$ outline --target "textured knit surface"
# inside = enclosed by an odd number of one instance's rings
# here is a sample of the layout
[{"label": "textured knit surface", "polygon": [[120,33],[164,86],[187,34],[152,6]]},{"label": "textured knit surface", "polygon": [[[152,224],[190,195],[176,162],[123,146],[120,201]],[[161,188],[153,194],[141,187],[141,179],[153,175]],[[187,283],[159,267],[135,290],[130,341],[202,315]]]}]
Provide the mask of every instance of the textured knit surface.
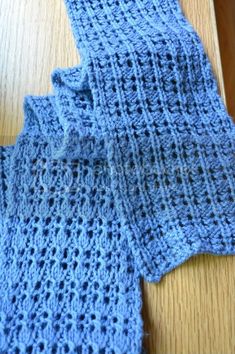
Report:
[{"label": "textured knit surface", "polygon": [[[52,139],[48,142],[50,126],[60,129],[54,108],[55,100],[53,96],[37,97],[30,96],[25,99],[25,126],[14,147],[1,148],[1,161],[5,198],[1,199],[6,203],[1,210],[4,214],[4,224],[1,230],[1,269],[0,282],[1,286],[0,303],[0,353],[137,353],[141,351],[142,321],[140,316],[141,302],[139,283],[139,273],[136,269],[130,249],[115,210],[106,161],[101,159],[53,159],[51,152]],[[80,103],[83,104],[84,95],[80,92]],[[45,127],[44,120],[52,123]],[[43,131],[49,133],[44,136]],[[11,151],[11,160],[8,164]]]},{"label": "textured knit surface", "polygon": [[102,129],[110,170],[112,187],[119,216],[125,222],[128,238],[141,274],[149,281],[159,281],[162,276],[194,254],[202,253],[225,254],[235,254],[235,127],[222,102],[210,63],[198,36],[183,15],[177,0],[99,0],[78,1],[66,0],[67,7],[76,41],[84,56],[94,103],[95,123]]},{"label": "textured knit surface", "polygon": [[211,67],[199,38],[184,16],[177,0],[65,0],[76,42],[82,56],[82,65],[71,68],[54,70],[52,74],[53,94],[46,96],[27,96],[24,103],[25,125],[14,146],[1,147],[0,152],[0,218],[1,235],[0,244],[0,353],[29,353],[140,354],[142,350],[141,294],[139,284],[140,276],[151,281],[159,281],[162,276],[193,255],[200,253],[235,254],[235,127],[222,102]]}]

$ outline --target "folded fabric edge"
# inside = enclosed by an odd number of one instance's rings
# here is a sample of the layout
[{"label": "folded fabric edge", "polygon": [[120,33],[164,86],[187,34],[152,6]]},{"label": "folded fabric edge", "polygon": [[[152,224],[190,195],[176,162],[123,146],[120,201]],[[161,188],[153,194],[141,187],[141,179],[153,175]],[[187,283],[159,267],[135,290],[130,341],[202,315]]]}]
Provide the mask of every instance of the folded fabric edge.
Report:
[{"label": "folded fabric edge", "polygon": [[[137,263],[141,274],[144,279],[149,282],[160,282],[166,275],[180,266],[195,256],[205,254],[215,256],[231,256],[235,255],[235,221],[231,227],[231,233],[227,235],[226,239],[221,240],[217,233],[218,239],[212,243],[208,242],[207,238],[211,235],[206,235],[204,240],[199,237],[195,240],[187,240],[186,238],[178,239],[178,236],[172,237],[172,235],[169,236],[167,241],[169,241],[168,246],[167,244],[168,250],[164,255],[164,261],[160,260],[159,265],[154,262],[151,265],[151,256],[142,255],[143,262],[140,261],[141,258],[138,258]],[[132,247],[136,248],[136,245]]]},{"label": "folded fabric edge", "polygon": [[[87,126],[87,122],[90,118],[91,113],[86,109],[82,110],[67,103],[72,100],[70,96],[75,91],[77,96],[85,96],[87,88],[86,80],[82,83],[83,78],[78,80],[77,74],[81,71],[75,67],[66,69],[56,69],[52,74],[55,91],[53,94],[43,95],[28,95],[24,97],[23,110],[24,108],[24,122],[23,127],[18,137],[19,140],[22,135],[27,135],[30,139],[42,134],[50,145],[53,158],[57,159],[70,158],[68,159],[83,158],[105,157],[104,142],[101,137],[96,141],[95,133],[90,131],[91,129]],[[64,85],[58,87],[58,79],[61,83],[61,79],[64,79]],[[73,72],[73,79],[66,77],[70,72]]]},{"label": "folded fabric edge", "polygon": [[64,133],[62,147],[56,152],[56,157],[67,158],[65,157],[74,158],[80,157],[89,158],[106,158],[106,154],[104,138],[100,128],[97,122],[96,113],[94,109],[93,94],[90,83],[90,79],[88,73],[89,57],[87,57],[83,64],[65,69],[59,68],[56,69],[52,72],[51,79],[54,90],[55,98],[55,104],[60,123]]}]

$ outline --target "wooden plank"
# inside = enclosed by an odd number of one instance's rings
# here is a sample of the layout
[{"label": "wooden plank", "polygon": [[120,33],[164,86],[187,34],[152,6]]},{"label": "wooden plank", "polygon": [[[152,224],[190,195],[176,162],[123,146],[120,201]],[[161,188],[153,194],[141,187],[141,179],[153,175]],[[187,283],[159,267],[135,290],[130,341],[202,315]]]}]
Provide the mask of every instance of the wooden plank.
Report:
[{"label": "wooden plank", "polygon": [[225,89],[228,111],[235,121],[235,0],[215,0],[215,7],[220,47],[222,63]]},{"label": "wooden plank", "polygon": [[224,101],[226,104],[225,92],[221,62],[220,47],[219,49],[218,35],[216,21],[214,4],[213,0],[209,0],[203,1],[199,0],[193,1],[181,0],[182,7],[184,12],[191,23],[196,30],[202,40],[204,46],[206,51],[209,56],[212,63],[213,69],[216,76],[219,84],[219,88]]},{"label": "wooden plank", "polygon": [[50,75],[53,69],[60,66],[64,67],[76,65],[79,61],[79,56],[74,43],[63,1],[53,0],[48,1],[38,0],[30,0],[26,1],[16,0],[0,0],[0,7],[0,88],[0,143],[13,143],[23,124],[23,114],[22,107],[23,99],[26,94],[47,94],[51,89]]}]

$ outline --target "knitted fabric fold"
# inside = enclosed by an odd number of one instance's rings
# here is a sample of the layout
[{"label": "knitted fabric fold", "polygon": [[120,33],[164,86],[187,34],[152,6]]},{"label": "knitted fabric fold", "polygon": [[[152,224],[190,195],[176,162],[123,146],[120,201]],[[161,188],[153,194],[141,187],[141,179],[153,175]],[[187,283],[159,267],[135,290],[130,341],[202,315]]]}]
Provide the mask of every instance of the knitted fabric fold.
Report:
[{"label": "knitted fabric fold", "polygon": [[55,141],[55,145],[53,148],[53,156],[60,158],[65,157],[70,158],[74,157],[95,158],[106,158],[107,156],[101,130],[95,119],[95,112],[93,106],[93,99],[90,88],[85,64],[65,69],[56,68],[52,73],[51,78],[55,94],[55,102],[61,127],[60,131],[53,131],[53,140]]},{"label": "knitted fabric fold", "polygon": [[234,125],[222,102],[212,68],[199,37],[182,13],[178,0],[119,0],[115,1],[103,0],[65,0],[76,42],[87,65],[87,73],[93,100],[96,123],[101,129],[105,143],[113,193],[117,210],[125,228],[134,257],[142,276],[149,281],[159,281],[161,277],[193,255],[200,253],[227,255],[235,253],[235,133]]},{"label": "knitted fabric fold", "polygon": [[[58,112],[65,108],[67,101],[64,96],[64,104],[58,109],[58,102],[54,95],[46,96],[27,96],[24,102],[25,124],[13,147],[1,147],[1,168],[2,178],[1,199],[0,306],[0,353],[80,353],[84,354],[97,353],[140,353],[142,344],[142,321],[140,315],[142,301],[140,296],[139,275],[127,239],[117,216],[110,184],[107,162],[103,158],[85,157],[56,159],[57,142],[52,140],[65,136],[52,133],[64,130],[59,122]],[[71,152],[70,145],[67,151],[69,156]],[[81,96],[81,105],[85,102]]]}]

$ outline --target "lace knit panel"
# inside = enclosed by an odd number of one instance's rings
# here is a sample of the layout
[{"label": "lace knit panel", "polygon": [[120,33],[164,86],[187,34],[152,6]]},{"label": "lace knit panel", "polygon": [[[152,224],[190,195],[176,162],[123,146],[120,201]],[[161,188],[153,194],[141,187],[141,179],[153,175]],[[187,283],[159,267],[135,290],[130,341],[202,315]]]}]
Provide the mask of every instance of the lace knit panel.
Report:
[{"label": "lace knit panel", "polygon": [[25,100],[25,126],[13,149],[8,153],[1,147],[1,252],[0,351],[4,353],[92,353],[133,354],[141,352],[142,328],[139,280],[140,275],[151,281],[159,281],[162,276],[194,254],[205,252],[222,255],[235,253],[234,225],[235,207],[234,126],[221,100],[209,61],[198,36],[182,14],[177,0],[65,0],[76,41],[82,55],[82,65],[65,69],[57,69],[52,73],[53,95],[39,97],[27,96]]},{"label": "lace knit panel", "polygon": [[103,132],[115,201],[120,218],[124,221],[130,245],[141,273],[148,281],[159,281],[162,276],[194,254],[206,252],[216,254],[235,254],[235,232],[234,228],[235,212],[235,170],[234,125],[222,102],[211,66],[200,39],[183,15],[177,1],[144,1],[140,0],[94,1],[75,1],[67,0],[66,3],[77,44],[82,50],[93,98],[96,123]]},{"label": "lace knit panel", "polygon": [[7,199],[8,191],[8,182],[10,170],[10,158],[12,154],[14,147],[15,146],[1,146],[0,149],[0,216],[1,228],[3,219],[4,218],[8,203],[8,197]]},{"label": "lace knit panel", "polygon": [[142,321],[140,317],[141,302],[139,284],[139,275],[133,261],[133,257],[115,210],[106,161],[101,159],[54,159],[51,154],[51,141],[41,131],[42,119],[56,121],[56,115],[52,116],[51,97],[30,97],[25,100],[26,123],[23,131],[17,140],[11,159],[11,169],[9,185],[9,205],[7,209],[1,241],[1,273],[0,277],[1,289],[0,314],[0,348],[2,353],[137,353],[141,351]]}]

